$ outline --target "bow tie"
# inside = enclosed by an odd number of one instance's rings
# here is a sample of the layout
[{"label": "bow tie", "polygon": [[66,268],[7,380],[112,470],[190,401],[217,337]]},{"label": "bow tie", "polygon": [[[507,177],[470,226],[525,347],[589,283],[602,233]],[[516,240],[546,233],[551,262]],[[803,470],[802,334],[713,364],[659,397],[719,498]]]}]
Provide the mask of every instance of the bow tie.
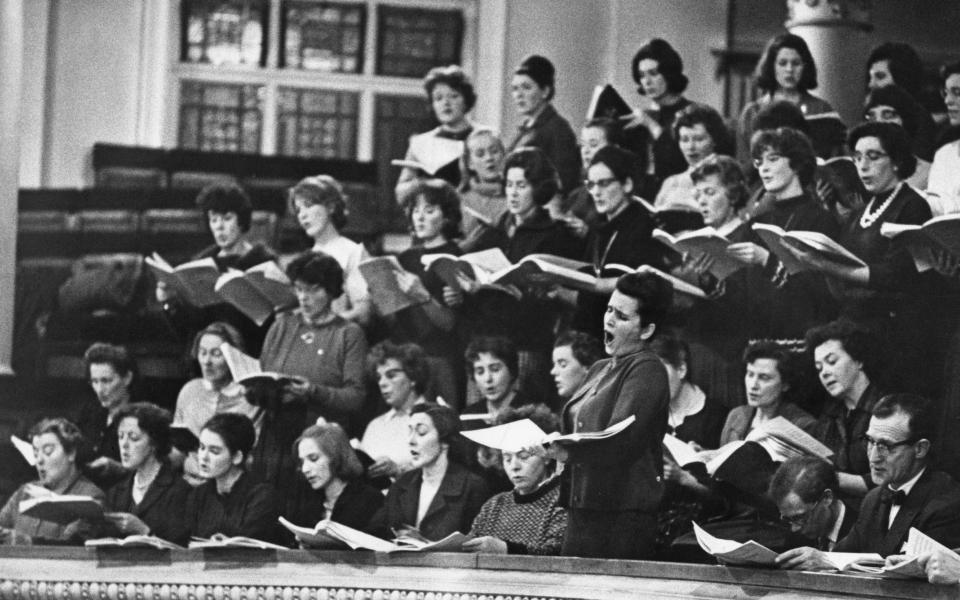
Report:
[{"label": "bow tie", "polygon": [[891,489],[887,487],[880,492],[880,499],[881,503],[892,506],[899,506],[903,504],[906,498],[906,493],[902,490],[900,490],[895,492]]}]

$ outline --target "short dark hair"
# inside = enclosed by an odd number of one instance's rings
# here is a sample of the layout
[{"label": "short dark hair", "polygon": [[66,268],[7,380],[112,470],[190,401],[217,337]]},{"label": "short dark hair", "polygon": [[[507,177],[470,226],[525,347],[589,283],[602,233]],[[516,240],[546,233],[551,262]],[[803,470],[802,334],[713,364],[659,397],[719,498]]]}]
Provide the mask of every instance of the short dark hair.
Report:
[{"label": "short dark hair", "polygon": [[443,215],[443,223],[441,229],[441,233],[447,241],[461,236],[461,229],[462,215],[460,205],[460,196],[449,183],[441,179],[434,178],[415,182],[414,186],[404,194],[403,209],[409,225],[412,223],[412,214],[418,199],[422,198],[429,205],[438,207]]},{"label": "short dark hair", "polygon": [[691,353],[689,345],[682,339],[674,335],[660,335],[650,343],[650,349],[663,361],[676,368],[686,365],[688,369],[688,380],[691,361]]},{"label": "short dark hair", "polygon": [[811,328],[805,333],[805,345],[808,351],[812,354],[816,348],[830,340],[837,340],[850,357],[863,364],[864,370],[868,376],[876,373],[877,352],[875,350],[877,342],[872,332],[862,325],[847,318],[843,317],[822,325]]},{"label": "short dark hair", "polygon": [[648,272],[635,272],[623,275],[617,280],[615,288],[621,293],[637,300],[640,319],[642,328],[652,324],[659,328],[665,320],[673,300],[673,287],[671,283],[659,276]]},{"label": "short dark hair", "polygon": [[309,425],[293,443],[293,457],[297,456],[299,443],[306,439],[312,439],[329,460],[331,472],[340,479],[349,480],[357,479],[363,475],[364,469],[355,451],[350,445],[347,435],[341,426],[335,423]]},{"label": "short dark hair", "polygon": [[574,359],[584,367],[589,368],[597,361],[604,357],[603,349],[602,345],[597,338],[589,334],[578,331],[570,330],[560,334],[556,339],[553,346],[555,348],[570,347]]},{"label": "short dark hair", "polygon": [[716,176],[726,191],[726,195],[732,207],[737,210],[745,206],[750,195],[745,176],[739,162],[730,156],[716,155],[705,159],[691,171],[691,179],[695,184],[703,181],[710,176]]},{"label": "short dark hair", "polygon": [[459,65],[437,66],[429,70],[424,79],[424,88],[429,99],[431,99],[433,89],[439,84],[445,84],[462,95],[465,103],[465,111],[469,112],[475,105],[478,96],[470,79]]},{"label": "short dark hair", "polygon": [[547,101],[551,100],[555,94],[555,78],[556,72],[553,63],[548,59],[540,55],[533,54],[525,57],[517,67],[514,72],[515,75],[525,75],[535,82],[541,89],[549,87],[550,90],[546,97]]},{"label": "short dark hair", "polygon": [[770,39],[767,44],[757,65],[755,73],[757,87],[764,92],[773,93],[779,87],[776,78],[774,69],[777,56],[780,50],[786,48],[794,50],[799,54],[804,66],[797,86],[802,92],[817,88],[818,84],[816,65],[808,46],[804,39],[797,35],[790,33],[782,33]]},{"label": "short dark hair", "polygon": [[76,464],[81,464],[85,462],[81,457],[86,441],[81,431],[74,423],[63,417],[43,419],[30,428],[27,438],[32,442],[33,438],[50,432],[56,436],[67,454],[76,453]]},{"label": "short dark hair", "polygon": [[640,159],[634,153],[620,147],[613,145],[607,145],[596,151],[590,162],[589,166],[593,166],[597,164],[602,164],[608,168],[616,179],[622,183],[629,181],[633,182],[632,175],[636,170],[636,166]]},{"label": "short dark hair", "polygon": [[722,116],[713,108],[704,104],[692,103],[677,113],[672,126],[674,138],[679,139],[679,128],[692,128],[698,124],[702,124],[713,142],[714,150],[717,154],[729,155],[733,153],[733,140]]},{"label": "short dark hair", "polygon": [[942,81],[945,84],[946,79],[952,75],[960,74],[960,60],[955,62],[949,63],[942,66],[939,71],[939,74]]},{"label": "short dark hair", "polygon": [[804,503],[809,504],[818,502],[828,488],[836,495],[839,489],[838,477],[834,466],[829,462],[817,457],[807,456],[801,456],[788,459],[776,470],[769,484],[768,495],[773,502],[778,503],[785,499],[791,492],[797,495]]},{"label": "short dark hair", "polygon": [[757,113],[754,119],[754,130],[772,130],[782,127],[790,127],[809,135],[809,125],[800,107],[794,103],[784,100],[775,100],[764,105]]},{"label": "short dark hair", "polygon": [[912,439],[916,441],[927,438],[931,443],[935,440],[938,427],[937,415],[932,401],[917,394],[907,393],[887,394],[876,403],[871,416],[882,419],[887,418],[898,412],[902,412],[908,415],[908,422]]},{"label": "short dark hair", "polygon": [[886,122],[866,122],[858,125],[851,130],[848,136],[849,147],[853,150],[857,142],[864,137],[876,137],[882,148],[889,156],[894,166],[897,177],[901,180],[909,178],[916,171],[917,159],[913,152],[910,140],[905,129],[896,123]]},{"label": "short dark hair", "polygon": [[888,106],[894,109],[902,121],[902,125],[908,135],[913,138],[916,134],[919,123],[919,114],[920,108],[911,95],[898,85],[891,85],[869,91],[865,100],[864,109],[864,119],[868,110],[877,106]]},{"label": "short dark hair", "polygon": [[403,371],[413,384],[414,390],[419,394],[423,394],[426,390],[430,377],[429,364],[425,353],[419,345],[412,343],[399,344],[386,340],[375,345],[368,354],[368,364],[371,374],[375,377],[377,368],[391,359],[397,360],[400,364]]},{"label": "short dark hair", "polygon": [[123,376],[136,372],[136,363],[125,346],[118,345],[101,342],[96,342],[89,347],[83,355],[85,368],[88,375],[92,364],[107,364],[111,365],[118,375]]},{"label": "short dark hair", "polygon": [[617,122],[610,118],[606,117],[594,117],[585,122],[581,129],[598,129],[603,130],[608,144],[616,144],[620,133],[620,128]]},{"label": "short dark hair", "polygon": [[479,360],[480,353],[487,353],[502,361],[510,372],[512,377],[515,381],[519,375],[519,359],[517,347],[510,339],[502,336],[477,336],[469,342],[464,355],[468,375],[472,380],[473,363]]},{"label": "short dark hair", "polygon": [[295,257],[287,266],[286,273],[291,282],[301,281],[311,285],[318,285],[324,288],[331,300],[338,298],[343,292],[344,273],[342,268],[335,258],[323,252],[309,250]]},{"label": "short dark hair", "polygon": [[256,434],[253,423],[247,416],[237,413],[217,413],[204,424],[201,430],[208,430],[220,436],[228,451],[232,454],[239,452],[243,454],[244,459],[248,458],[256,440]]},{"label": "short dark hair", "polygon": [[317,175],[305,178],[288,190],[288,207],[291,213],[296,215],[296,199],[301,199],[309,205],[324,205],[328,211],[331,224],[339,231],[347,224],[347,197],[341,184],[334,177],[327,175]]},{"label": "short dark hair", "polygon": [[909,93],[912,97],[917,98],[922,89],[924,68],[920,57],[914,48],[908,44],[899,42],[885,42],[871,51],[866,63],[867,80],[869,77],[869,70],[876,62],[887,61],[893,82]]},{"label": "short dark hair", "polygon": [[252,203],[246,192],[238,184],[224,183],[214,183],[203,188],[199,193],[196,199],[196,204],[208,218],[210,212],[225,213],[234,212],[237,216],[238,224],[244,233],[250,230],[252,215]]},{"label": "short dark hair", "polygon": [[749,343],[743,354],[743,364],[748,365],[760,359],[769,359],[777,362],[777,370],[780,375],[782,382],[793,388],[793,384],[797,382],[799,375],[796,353],[789,348],[773,340],[760,340]]},{"label": "short dark hair", "polygon": [[810,140],[806,135],[795,129],[787,127],[781,127],[774,130],[761,130],[754,133],[751,142],[751,158],[760,159],[765,151],[770,150],[788,158],[790,168],[797,174],[802,186],[807,187],[813,185],[815,179],[816,165],[816,155]]},{"label": "short dark hair", "polygon": [[[687,87],[689,80],[683,73],[683,62],[678,52],[665,40],[658,38],[653,38],[641,46],[633,57],[631,64],[631,73],[635,82],[639,85],[641,81],[639,73],[639,63],[645,59],[655,60],[658,65],[658,71],[665,79],[668,91],[673,94],[681,94]],[[641,85],[639,90],[641,94],[645,94]]]},{"label": "short dark hair", "polygon": [[558,172],[544,151],[539,148],[531,147],[521,147],[510,153],[505,159],[503,173],[505,182],[508,171],[512,168],[519,168],[523,170],[524,176],[533,189],[533,198],[535,203],[541,206],[545,205],[556,195],[559,190]]},{"label": "short dark hair", "polygon": [[246,351],[245,342],[240,332],[235,326],[223,321],[214,321],[199,331],[194,337],[191,347],[191,355],[194,359],[198,358],[199,345],[203,336],[208,335],[214,335],[238,349],[242,351]]},{"label": "short dark hair", "polygon": [[120,409],[115,418],[118,424],[128,417],[136,419],[138,427],[150,437],[156,458],[163,461],[171,451],[171,440],[170,429],[172,421],[172,417],[170,412],[154,404],[147,402],[134,402]]}]

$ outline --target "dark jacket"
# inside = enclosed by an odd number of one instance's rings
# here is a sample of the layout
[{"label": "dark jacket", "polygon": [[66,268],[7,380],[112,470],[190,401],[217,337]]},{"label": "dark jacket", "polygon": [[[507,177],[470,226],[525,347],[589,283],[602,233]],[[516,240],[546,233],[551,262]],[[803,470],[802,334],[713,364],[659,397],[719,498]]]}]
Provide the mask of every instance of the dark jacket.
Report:
[{"label": "dark jacket", "polygon": [[842,400],[830,400],[824,405],[817,422],[814,436],[834,452],[833,461],[839,471],[862,476],[868,488],[873,488],[866,449],[860,438],[866,433],[874,406],[884,394],[877,386],[872,384],[867,387],[853,411],[847,411]]},{"label": "dark jacket", "polygon": [[517,135],[508,147],[508,153],[525,146],[532,146],[543,150],[557,170],[561,179],[563,194],[569,193],[578,186],[582,166],[577,137],[567,120],[561,116],[549,102],[531,125],[521,125]]},{"label": "dark jacket", "polygon": [[188,524],[190,536],[208,538],[217,532],[228,536],[244,536],[274,543],[279,537],[278,522],[280,502],[275,491],[270,485],[256,481],[250,474],[244,473],[224,497],[218,493],[215,480],[211,480],[193,489],[189,497],[184,517]]},{"label": "dark jacket", "polygon": [[[486,485],[480,477],[454,462],[450,462],[440,486],[419,526],[422,535],[431,540],[438,540],[456,531],[466,533],[470,531],[473,521],[483,504],[490,496]],[[389,489],[384,506],[374,520],[381,535],[389,536],[389,530],[408,526],[415,526],[416,522],[422,476],[422,471],[417,469],[401,475]]]},{"label": "dark jacket", "polygon": [[882,488],[878,487],[868,492],[861,505],[860,515],[851,531],[835,547],[836,552],[875,552],[885,556],[899,553],[903,544],[907,539],[910,528],[914,527],[939,542],[949,547],[960,547],[960,485],[946,473],[933,471],[928,468],[910,491],[888,531],[882,521],[885,516],[884,506],[880,500]]},{"label": "dark jacket", "polygon": [[105,503],[105,510],[109,511],[130,513],[138,517],[151,528],[149,534],[184,546],[189,540],[188,527],[184,512],[188,497],[192,489],[188,483],[165,462],[154,480],[148,488],[139,505],[134,502],[132,494],[134,474],[130,475],[108,490]]},{"label": "dark jacket", "polygon": [[[331,514],[326,514],[323,504],[325,500],[324,494],[311,489],[307,492],[299,495],[297,503],[289,503],[284,516],[293,523],[307,527],[312,527],[321,520],[327,519],[361,531],[369,531],[371,521],[384,502],[384,496],[380,491],[372,487],[363,480],[349,481],[335,503]],[[301,486],[306,487],[306,483],[300,482]]]},{"label": "dark jacket", "polygon": [[563,433],[600,431],[631,416],[637,418],[627,429],[612,437],[602,440],[569,445],[569,457],[563,476],[567,478],[568,490],[563,502],[571,509],[653,512],[657,509],[663,493],[662,470],[662,440],[666,431],[669,402],[669,389],[666,370],[655,353],[644,350],[615,359],[600,360],[591,367],[583,384],[563,408]]}]

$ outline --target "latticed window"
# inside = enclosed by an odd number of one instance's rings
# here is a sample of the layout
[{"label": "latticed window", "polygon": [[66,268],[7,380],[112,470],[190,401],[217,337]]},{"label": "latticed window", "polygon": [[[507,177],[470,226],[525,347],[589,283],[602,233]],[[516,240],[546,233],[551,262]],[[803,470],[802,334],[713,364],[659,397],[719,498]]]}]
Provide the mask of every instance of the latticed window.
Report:
[{"label": "latticed window", "polygon": [[179,134],[179,147],[202,150],[259,153],[262,127],[261,85],[225,84],[186,80],[181,82]]},{"label": "latticed window", "polygon": [[390,159],[403,155],[409,135],[431,127],[421,79],[431,67],[462,63],[466,36],[475,30],[476,0],[180,0],[179,58],[173,74],[180,91],[176,142],[183,148],[329,158],[376,160],[381,166],[383,182],[396,177],[398,170],[390,166]]},{"label": "latticed window", "polygon": [[461,63],[461,44],[463,33],[463,16],[460,10],[437,10],[383,5],[379,9],[378,33],[379,37],[376,74],[403,77],[422,77],[434,66]]},{"label": "latticed window", "polygon": [[326,90],[291,88],[280,88],[278,96],[277,135],[277,153],[282,155],[333,158],[354,157],[356,153],[356,138],[359,98],[357,93]]},{"label": "latticed window", "polygon": [[327,72],[362,73],[366,18],[366,5],[318,2],[306,0],[284,0],[282,19],[283,52],[281,56],[281,67]]},{"label": "latticed window", "polygon": [[267,53],[264,33],[267,29],[269,6],[266,0],[184,0],[182,5],[181,26],[181,61],[191,63],[209,63],[215,65],[264,65]]}]

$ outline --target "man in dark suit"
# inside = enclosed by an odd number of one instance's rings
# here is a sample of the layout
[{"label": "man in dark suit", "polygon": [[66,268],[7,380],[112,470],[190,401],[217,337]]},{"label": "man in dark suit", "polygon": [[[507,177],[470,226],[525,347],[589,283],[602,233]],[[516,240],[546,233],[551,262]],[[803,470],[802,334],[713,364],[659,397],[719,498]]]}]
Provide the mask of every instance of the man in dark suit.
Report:
[{"label": "man in dark suit", "polygon": [[[874,408],[864,440],[870,465],[871,480],[877,485],[864,499],[858,519],[851,530],[833,549],[839,552],[875,552],[885,556],[898,553],[906,540],[910,527],[914,527],[943,544],[952,547],[960,546],[960,485],[947,474],[929,469],[931,443],[937,424],[930,400],[911,394],[894,394],[882,398]],[[819,550],[802,546],[777,556],[777,563],[783,568],[807,570],[826,570],[831,568]]]},{"label": "man in dark suit", "polygon": [[856,515],[838,496],[839,486],[837,473],[833,465],[816,457],[805,456],[790,459],[781,464],[771,479],[768,494],[778,508],[782,519],[793,532],[816,542],[819,550],[832,551],[838,542],[848,533],[855,523]]}]

